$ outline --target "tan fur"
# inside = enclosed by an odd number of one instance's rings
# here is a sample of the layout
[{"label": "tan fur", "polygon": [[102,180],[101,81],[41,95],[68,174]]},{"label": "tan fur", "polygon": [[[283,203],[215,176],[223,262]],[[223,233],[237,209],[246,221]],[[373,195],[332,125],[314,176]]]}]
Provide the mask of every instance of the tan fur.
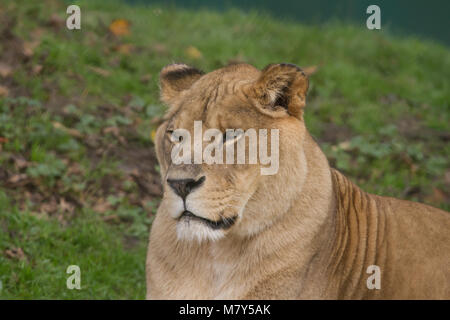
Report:
[{"label": "tan fur", "polygon": [[[152,227],[147,260],[147,299],[441,299],[450,299],[450,214],[423,204],[366,194],[336,170],[330,168],[325,156],[306,130],[302,116],[308,84],[306,75],[295,66],[283,64],[269,66],[261,71],[247,64],[233,65],[206,74],[185,65],[166,66],[161,73],[162,100],[170,106],[164,122],[157,131],[156,147],[165,193]],[[280,128],[280,167],[277,174],[270,176],[259,175],[260,165],[172,165],[170,156],[171,144],[165,131],[176,128],[192,129],[194,120],[202,120],[205,127],[223,130],[230,128]],[[194,213],[211,220],[238,215],[238,222],[215,239],[200,225],[187,226],[186,232],[206,232],[203,240],[178,240],[176,215],[181,209],[178,197],[167,185],[167,178],[196,178],[206,176],[205,183],[186,198]],[[378,265],[381,271],[381,290],[368,290],[366,283],[369,276],[366,272],[369,265]]]}]

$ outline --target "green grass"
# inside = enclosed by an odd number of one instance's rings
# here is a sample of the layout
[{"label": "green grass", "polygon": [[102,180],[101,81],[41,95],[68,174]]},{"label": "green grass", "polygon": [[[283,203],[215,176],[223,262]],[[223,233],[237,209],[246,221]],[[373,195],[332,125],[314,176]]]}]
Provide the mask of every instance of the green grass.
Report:
[{"label": "green grass", "polygon": [[[26,57],[8,40],[0,39],[0,63],[3,59],[14,69],[3,84],[9,91],[9,96],[0,98],[0,137],[8,139],[0,147],[0,298],[125,299],[142,299],[145,295],[145,254],[149,227],[159,200],[157,193],[145,192],[136,177],[156,177],[158,170],[149,133],[155,128],[151,120],[165,111],[158,99],[158,72],[166,64],[179,60],[210,72],[233,61],[248,62],[260,68],[275,62],[288,62],[303,66],[319,66],[318,72],[312,76],[305,118],[310,132],[317,138],[332,164],[369,192],[423,202],[449,210],[449,153],[450,51],[442,45],[413,38],[396,38],[384,29],[380,32],[334,22],[319,26],[309,26],[293,23],[281,23],[267,16],[231,10],[222,14],[203,10],[194,12],[170,7],[134,7],[111,1],[76,1],[82,12],[82,30],[70,31],[65,28],[66,4],[60,1],[0,1],[0,11],[17,18],[12,30],[16,42],[36,43],[33,54]],[[107,29],[116,18],[131,20],[130,35],[115,38]],[[81,290],[68,290],[66,268],[74,264],[81,267]],[[24,256],[11,254],[11,250],[21,248]],[[197,48],[200,55],[189,53],[190,46]],[[13,50],[19,51],[12,55],[7,52]]]}]

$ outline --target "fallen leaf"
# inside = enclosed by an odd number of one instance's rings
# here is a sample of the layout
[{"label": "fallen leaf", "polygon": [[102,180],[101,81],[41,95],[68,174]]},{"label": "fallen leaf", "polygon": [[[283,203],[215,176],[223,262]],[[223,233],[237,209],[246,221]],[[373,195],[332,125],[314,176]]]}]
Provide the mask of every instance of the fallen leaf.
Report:
[{"label": "fallen leaf", "polygon": [[47,202],[42,204],[40,207],[40,211],[45,213],[50,214],[57,212],[58,208],[58,204],[56,203],[55,199],[52,198],[51,200]]},{"label": "fallen leaf", "polygon": [[75,208],[73,205],[68,202],[63,198],[61,198],[60,201],[59,206],[60,212],[64,212],[73,213],[73,212]]},{"label": "fallen leaf", "polygon": [[190,46],[186,48],[185,52],[187,56],[193,59],[198,59],[202,58],[202,54],[197,48],[193,46]]},{"label": "fallen leaf", "polygon": [[116,36],[122,36],[130,34],[130,28],[131,24],[128,20],[122,19],[116,19],[115,18],[109,26],[109,28],[110,32]]},{"label": "fallen leaf", "polygon": [[31,163],[26,160],[21,156],[12,155],[11,158],[17,170],[20,170],[29,167]]},{"label": "fallen leaf", "polygon": [[26,57],[30,57],[33,56],[35,48],[38,46],[39,46],[40,42],[39,40],[35,40],[33,41],[25,41],[23,44],[23,48],[22,52]]},{"label": "fallen leaf", "polygon": [[126,55],[128,55],[134,50],[134,46],[131,44],[121,44],[114,47],[114,50],[120,53]]},{"label": "fallen leaf", "polygon": [[14,185],[22,181],[27,179],[29,177],[25,174],[14,174],[9,178],[7,182]]},{"label": "fallen leaf", "polygon": [[9,141],[8,138],[2,137],[0,137],[0,144],[5,143],[7,143]]},{"label": "fallen leaf", "polygon": [[37,64],[33,66],[32,69],[32,74],[35,75],[39,74],[42,71],[43,67],[42,65]]},{"label": "fallen leaf", "polygon": [[13,71],[12,67],[4,63],[0,63],[0,76],[4,78],[8,77],[12,72]]},{"label": "fallen leaf", "polygon": [[96,204],[93,206],[93,210],[98,213],[104,213],[109,210],[111,209],[111,204],[103,199],[99,199]]},{"label": "fallen leaf", "polygon": [[118,127],[107,127],[103,129],[103,133],[107,134],[112,133],[114,135],[119,135],[120,131]]},{"label": "fallen leaf", "polygon": [[7,87],[3,86],[0,85],[0,97],[7,97],[9,94],[9,89]]},{"label": "fallen leaf", "polygon": [[102,76],[107,77],[110,75],[110,72],[107,70],[97,67],[93,66],[89,66],[89,70],[90,69],[94,72]]},{"label": "fallen leaf", "polygon": [[62,130],[63,131],[74,137],[78,138],[82,138],[83,136],[83,134],[77,130],[72,128],[68,128],[66,127],[62,124],[58,122],[53,122],[53,127],[56,129]]},{"label": "fallen leaf", "polygon": [[19,247],[20,248],[13,248],[5,250],[5,254],[7,258],[21,260],[25,260],[26,258],[24,251]]}]

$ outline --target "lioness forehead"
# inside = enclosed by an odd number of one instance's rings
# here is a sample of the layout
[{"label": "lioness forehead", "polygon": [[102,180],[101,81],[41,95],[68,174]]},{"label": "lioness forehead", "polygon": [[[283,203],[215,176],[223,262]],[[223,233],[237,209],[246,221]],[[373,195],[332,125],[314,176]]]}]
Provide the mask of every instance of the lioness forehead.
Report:
[{"label": "lioness forehead", "polygon": [[257,112],[252,109],[245,89],[258,78],[260,71],[251,65],[245,64],[235,64],[218,69],[204,75],[180,96],[178,102],[171,109],[168,114],[168,118],[179,119],[177,122],[181,121],[186,124],[195,120],[202,120],[205,124],[219,128],[227,126],[229,116],[238,114],[245,118],[250,117],[257,118]]}]

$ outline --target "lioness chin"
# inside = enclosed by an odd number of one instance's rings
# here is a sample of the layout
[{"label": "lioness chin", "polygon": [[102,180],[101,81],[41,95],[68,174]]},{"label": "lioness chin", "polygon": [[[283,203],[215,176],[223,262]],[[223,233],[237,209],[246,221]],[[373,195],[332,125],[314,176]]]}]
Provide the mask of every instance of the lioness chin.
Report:
[{"label": "lioness chin", "polygon": [[[151,230],[146,266],[148,299],[450,299],[450,214],[426,205],[366,193],[329,165],[322,151],[308,133],[303,118],[308,82],[307,76],[298,67],[288,64],[271,64],[261,71],[248,64],[231,65],[207,74],[183,64],[174,64],[164,67],[160,74],[161,100],[170,107],[156,134],[156,150],[161,172],[164,194]],[[260,171],[264,164],[239,164],[173,163],[173,131],[182,128],[193,133],[194,121],[202,121],[203,129],[216,128],[222,132],[230,128],[279,129],[279,169],[275,175],[262,175]],[[237,141],[227,141],[223,142],[232,145]],[[252,151],[246,146],[247,155]]]}]

